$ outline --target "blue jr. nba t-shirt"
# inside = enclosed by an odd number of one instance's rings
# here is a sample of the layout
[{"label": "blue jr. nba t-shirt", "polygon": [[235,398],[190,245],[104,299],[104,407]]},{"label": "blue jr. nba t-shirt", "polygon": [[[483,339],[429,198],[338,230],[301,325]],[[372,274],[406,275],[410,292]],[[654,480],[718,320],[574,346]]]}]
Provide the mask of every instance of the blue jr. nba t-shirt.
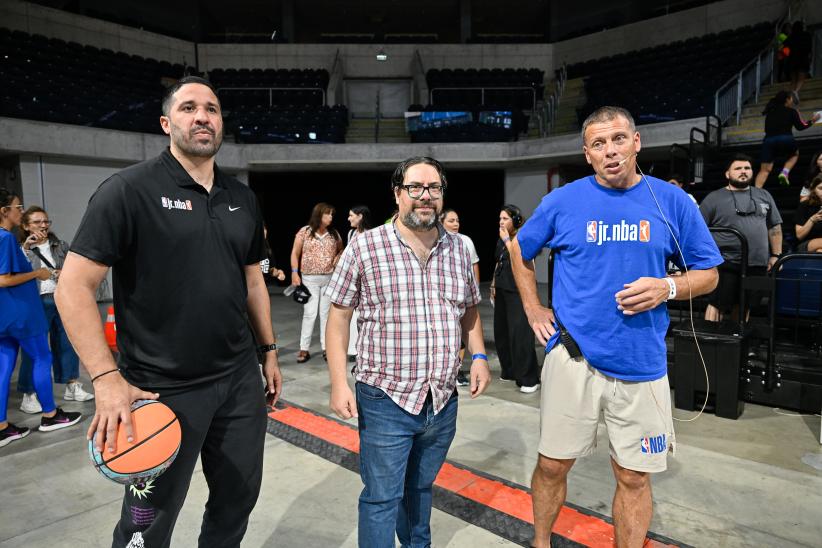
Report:
[{"label": "blue jr. nba t-shirt", "polygon": [[[524,260],[533,259],[543,247],[550,247],[554,253],[552,307],[557,318],[577,342],[586,360],[605,375],[628,381],[648,381],[663,377],[667,370],[665,336],[670,323],[665,302],[649,311],[629,316],[618,310],[615,295],[640,277],[665,277],[668,258],[683,267],[671,231],[679,242],[689,271],[709,269],[724,262],[702,216],[683,190],[650,176],[627,190],[614,189],[598,184],[593,175],[565,185],[545,196],[533,215],[518,232],[517,237]],[[547,344],[546,351],[550,351],[559,341],[556,333]],[[660,212],[660,207],[670,226],[669,230]]]}]

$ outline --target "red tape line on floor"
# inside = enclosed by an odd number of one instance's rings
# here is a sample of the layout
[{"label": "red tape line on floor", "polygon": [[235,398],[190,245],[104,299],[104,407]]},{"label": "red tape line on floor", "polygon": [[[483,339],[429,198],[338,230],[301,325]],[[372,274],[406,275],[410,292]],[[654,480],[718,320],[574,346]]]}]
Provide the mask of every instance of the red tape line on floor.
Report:
[{"label": "red tape line on floor", "polygon": [[[481,476],[446,462],[437,477],[435,485],[473,501],[533,524],[533,516],[531,496],[528,492]],[[282,409],[273,410],[268,417],[352,452],[359,453],[359,436],[357,430],[336,421],[287,405]],[[614,544],[614,532],[613,525],[595,516],[588,515],[563,505],[554,525],[553,532],[581,544],[595,548],[612,548]],[[671,546],[648,538],[643,546],[651,548]]]}]

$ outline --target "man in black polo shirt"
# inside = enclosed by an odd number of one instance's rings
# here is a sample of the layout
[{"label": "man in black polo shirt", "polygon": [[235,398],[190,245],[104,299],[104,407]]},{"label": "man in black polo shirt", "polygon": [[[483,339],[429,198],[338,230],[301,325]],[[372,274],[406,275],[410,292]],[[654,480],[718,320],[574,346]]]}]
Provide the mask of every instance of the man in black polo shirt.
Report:
[{"label": "man in black polo shirt", "polygon": [[[62,271],[56,299],[68,333],[95,386],[97,410],[88,432],[89,440],[96,433],[98,450],[113,451],[118,422],[131,435],[130,404],[137,399],[158,398],[174,410],[182,425],[182,446],[171,468],[153,482],[126,488],[121,518],[114,532],[114,545],[168,546],[179,510],[183,503],[199,455],[210,490],[199,540],[201,546],[239,546],[260,489],[266,419],[264,395],[249,320],[265,354],[266,397],[271,405],[279,396],[282,384],[271,323],[269,296],[258,264],[265,256],[262,219],[253,192],[218,169],[213,160],[221,144],[223,126],[219,102],[211,84],[200,78],[186,77],[170,88],[163,101],[162,129],[170,136],[170,147],[158,157],[127,168],[105,181],[92,197]],[[116,365],[106,345],[93,293],[111,266],[120,358]]]}]

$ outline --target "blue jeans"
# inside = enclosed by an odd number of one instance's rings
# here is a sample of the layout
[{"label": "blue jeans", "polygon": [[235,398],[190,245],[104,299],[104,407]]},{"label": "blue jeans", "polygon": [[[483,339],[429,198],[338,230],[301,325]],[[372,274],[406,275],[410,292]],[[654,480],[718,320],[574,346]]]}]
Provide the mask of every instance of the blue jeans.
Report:
[{"label": "blue jeans", "polygon": [[[71,345],[61,320],[52,294],[45,294],[41,296],[47,323],[49,327],[49,339],[53,360],[54,383],[65,383],[70,380],[79,378],[79,360]],[[18,378],[17,391],[23,393],[30,393],[35,392],[32,376],[32,362],[28,355],[24,353],[22,357]]]},{"label": "blue jeans", "polygon": [[364,487],[359,499],[358,539],[360,548],[395,548],[395,531],[403,548],[428,548],[431,543],[430,523],[433,483],[443,463],[456,432],[456,421],[458,405],[456,392],[451,396],[443,409],[435,416],[430,393],[419,415],[414,415],[402,409],[380,389],[358,382],[356,388],[360,442],[360,472]]}]

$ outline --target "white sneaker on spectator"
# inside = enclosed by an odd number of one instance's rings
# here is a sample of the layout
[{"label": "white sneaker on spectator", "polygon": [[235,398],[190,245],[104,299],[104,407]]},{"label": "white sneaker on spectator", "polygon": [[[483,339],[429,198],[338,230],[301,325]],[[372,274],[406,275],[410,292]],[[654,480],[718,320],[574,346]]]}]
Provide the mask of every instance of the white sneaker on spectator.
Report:
[{"label": "white sneaker on spectator", "polygon": [[82,387],[82,383],[74,381],[76,382],[67,383],[64,395],[64,400],[69,401],[88,401],[94,399],[94,394],[86,392]]},{"label": "white sneaker on spectator", "polygon": [[518,390],[522,393],[533,393],[540,389],[540,384],[536,384],[532,386],[521,386]]},{"label": "white sneaker on spectator", "polygon": [[35,392],[30,394],[24,394],[20,408],[20,410],[24,412],[29,414],[33,414],[42,413],[42,407]]}]

